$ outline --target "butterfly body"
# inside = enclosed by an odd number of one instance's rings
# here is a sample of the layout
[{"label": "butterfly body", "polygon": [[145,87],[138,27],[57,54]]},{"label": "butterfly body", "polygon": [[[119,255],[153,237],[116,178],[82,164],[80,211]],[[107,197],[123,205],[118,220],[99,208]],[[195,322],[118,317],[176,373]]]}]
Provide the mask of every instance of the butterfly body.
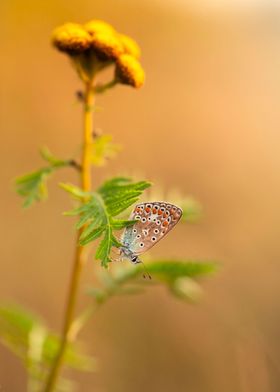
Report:
[{"label": "butterfly body", "polygon": [[178,222],[182,215],[182,209],[170,203],[157,201],[158,202],[149,202],[138,204],[133,211],[129,219],[138,221],[133,225],[126,228],[122,236],[121,241],[123,245],[120,250],[122,256],[130,260],[133,264],[142,263],[138,256],[148,250],[164,237]]}]

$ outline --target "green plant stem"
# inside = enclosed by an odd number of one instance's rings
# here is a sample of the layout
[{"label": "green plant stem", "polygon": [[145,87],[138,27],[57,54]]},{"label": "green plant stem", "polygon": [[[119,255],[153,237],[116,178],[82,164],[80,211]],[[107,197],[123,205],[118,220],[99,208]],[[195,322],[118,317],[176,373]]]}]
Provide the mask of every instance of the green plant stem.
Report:
[{"label": "green plant stem", "polygon": [[[85,248],[78,245],[79,239],[82,229],[78,233],[78,234],[74,264],[69,289],[67,303],[64,318],[61,342],[56,359],[55,359],[45,386],[43,390],[45,392],[50,392],[54,391],[56,386],[63,363],[64,355],[68,344],[71,340],[71,336],[70,332],[75,310],[81,274],[84,265],[86,261],[86,257]],[[88,82],[85,89],[84,112],[84,133],[83,138],[84,140],[82,156],[81,175],[81,186],[84,192],[89,192],[91,188],[91,165],[90,156],[92,140],[93,121],[92,114],[94,95],[92,88],[92,82]]]},{"label": "green plant stem", "polygon": [[99,94],[101,94],[105,92],[109,89],[113,88],[118,82],[117,79],[114,79],[109,82],[105,84],[101,85],[96,85],[95,88],[95,92]]}]

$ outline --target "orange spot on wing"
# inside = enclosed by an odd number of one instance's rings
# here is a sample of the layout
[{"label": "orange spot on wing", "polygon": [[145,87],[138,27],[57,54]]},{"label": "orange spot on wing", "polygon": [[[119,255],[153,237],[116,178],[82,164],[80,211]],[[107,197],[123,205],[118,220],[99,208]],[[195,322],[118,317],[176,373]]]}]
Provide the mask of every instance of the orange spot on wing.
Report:
[{"label": "orange spot on wing", "polygon": [[145,210],[148,214],[150,212],[150,208],[147,207]]},{"label": "orange spot on wing", "polygon": [[156,214],[157,213],[157,209],[153,208],[152,212],[154,213],[152,214]]},{"label": "orange spot on wing", "polygon": [[160,209],[158,212],[158,215],[162,215],[162,211]]},{"label": "orange spot on wing", "polygon": [[168,222],[166,221],[164,221],[162,225],[165,227],[168,226]]},{"label": "orange spot on wing", "polygon": [[163,213],[163,218],[166,218],[167,216],[167,214],[165,213]]}]

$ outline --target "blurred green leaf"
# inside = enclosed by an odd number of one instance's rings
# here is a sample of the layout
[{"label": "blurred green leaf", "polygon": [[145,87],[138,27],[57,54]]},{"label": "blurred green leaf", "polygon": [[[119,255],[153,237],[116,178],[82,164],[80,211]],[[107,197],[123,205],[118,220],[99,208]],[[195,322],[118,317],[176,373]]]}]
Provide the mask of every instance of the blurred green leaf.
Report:
[{"label": "blurred green leaf", "polygon": [[[59,337],[49,331],[41,319],[29,311],[17,305],[2,305],[0,307],[0,339],[1,343],[11,350],[16,356],[20,358],[27,369],[31,377],[35,379],[42,377],[53,361],[58,352],[60,341]],[[67,367],[85,371],[91,371],[95,369],[96,365],[95,360],[91,357],[82,353],[80,344],[72,344],[67,347],[64,360]]]},{"label": "blurred green leaf", "polygon": [[[117,268],[112,275],[106,271],[103,273],[109,275],[108,279],[102,278],[103,283],[103,287],[98,289],[94,288],[89,289],[88,294],[93,296],[99,304],[114,295],[123,294],[134,294],[143,292],[143,288],[160,282],[168,287],[171,293],[182,299],[196,300],[200,293],[199,286],[192,280],[206,276],[216,271],[218,265],[214,262],[209,262],[169,260],[161,260],[145,263],[145,267],[140,264],[135,266],[121,267]],[[147,272],[151,275],[152,279],[147,279]],[[142,278],[146,273],[146,279]],[[141,288],[138,287],[141,283]]]},{"label": "blurred green leaf", "polygon": [[106,267],[111,260],[110,253],[113,246],[117,247],[121,246],[114,234],[115,231],[136,223],[131,220],[116,219],[115,217],[137,201],[142,192],[151,185],[145,181],[133,182],[127,178],[115,178],[104,183],[97,191],[90,194],[84,192],[80,189],[72,185],[66,184],[62,184],[63,188],[73,196],[81,201],[82,205],[66,213],[68,215],[79,215],[80,218],[77,224],[77,229],[85,227],[80,237],[80,244],[83,246],[101,237],[101,239],[95,255],[96,259],[101,260],[102,266]]},{"label": "blurred green leaf", "polygon": [[112,136],[110,135],[101,135],[96,137],[93,144],[92,143],[92,148],[91,161],[93,165],[98,166],[104,166],[108,160],[114,158],[121,148],[120,145],[119,145],[112,143]]},{"label": "blurred green leaf", "polygon": [[[196,278],[207,275],[214,272],[217,268],[217,263],[210,261],[206,262],[198,261],[164,260],[155,260],[157,261],[149,262],[145,263],[145,269],[154,277],[160,280],[172,281],[180,277],[187,277]],[[144,270],[142,265],[140,263],[139,265],[128,267],[130,268],[123,268],[118,270],[117,281],[124,281],[136,278],[143,275]]]},{"label": "blurred green leaf", "polygon": [[46,181],[49,176],[52,172],[52,168],[43,168],[38,170],[20,177],[16,178],[16,191],[19,195],[23,197],[24,199],[23,207],[26,208],[32,205],[36,201],[41,201],[47,198],[47,192]]},{"label": "blurred green leaf", "polygon": [[42,147],[40,150],[41,157],[52,166],[61,167],[61,166],[65,166],[70,161],[61,160],[61,159],[56,157],[51,153],[47,147]]},{"label": "blurred green leaf", "polygon": [[56,170],[63,167],[68,166],[72,166],[78,168],[78,164],[77,164],[72,160],[62,160],[57,158],[51,154],[49,150],[45,147],[46,148],[41,149],[41,155],[44,160],[49,164],[49,166],[41,168],[35,171],[29,173],[25,175],[19,177],[15,179],[15,189],[18,194],[24,199],[23,205],[24,209],[30,206],[35,202],[44,200],[48,197],[47,186],[47,181],[51,174]]}]

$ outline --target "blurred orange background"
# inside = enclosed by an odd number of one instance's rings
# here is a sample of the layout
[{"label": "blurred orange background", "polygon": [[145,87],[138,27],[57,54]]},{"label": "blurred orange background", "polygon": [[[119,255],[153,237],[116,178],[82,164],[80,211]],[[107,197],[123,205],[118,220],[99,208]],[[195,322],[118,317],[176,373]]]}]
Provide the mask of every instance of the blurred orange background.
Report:
[{"label": "blurred orange background", "polygon": [[[122,172],[137,173],[168,190],[174,188],[193,196],[203,204],[203,218],[199,224],[180,226],[150,253],[154,256],[219,260],[222,266],[217,274],[203,281],[204,294],[200,304],[190,305],[176,300],[163,289],[152,289],[142,296],[116,298],[103,307],[83,332],[82,338],[87,344],[87,350],[99,359],[99,372],[92,374],[73,375],[79,382],[78,391],[119,392],[129,391],[262,392],[280,390],[279,286],[279,179],[280,161],[279,148],[280,56],[279,45],[280,33],[278,4],[251,1],[249,6],[240,8],[215,2],[169,1],[82,0],[34,1],[1,1],[1,124],[2,132],[1,155],[1,274],[0,299],[19,302],[41,314],[53,329],[60,329],[72,263],[74,230],[73,221],[61,216],[70,206],[69,197],[55,185],[59,181],[76,181],[75,173],[62,171],[50,182],[49,201],[22,212],[19,199],[13,191],[12,179],[41,165],[37,147],[47,145],[54,154],[66,158],[76,152],[81,139],[81,108],[73,95],[80,87],[79,80],[63,55],[55,51],[50,44],[50,34],[54,27],[68,21],[83,23],[93,18],[104,19],[139,42],[143,52],[143,64],[147,74],[146,86],[138,91],[121,86],[99,98],[100,109],[95,118],[96,126],[113,135],[115,141],[124,145],[124,151],[106,168],[93,172],[94,183],[98,184],[106,177]],[[0,390],[12,392],[25,390],[25,375],[21,363],[1,346],[0,351]],[[84,276],[84,286],[92,281],[97,266],[90,261]]]}]

